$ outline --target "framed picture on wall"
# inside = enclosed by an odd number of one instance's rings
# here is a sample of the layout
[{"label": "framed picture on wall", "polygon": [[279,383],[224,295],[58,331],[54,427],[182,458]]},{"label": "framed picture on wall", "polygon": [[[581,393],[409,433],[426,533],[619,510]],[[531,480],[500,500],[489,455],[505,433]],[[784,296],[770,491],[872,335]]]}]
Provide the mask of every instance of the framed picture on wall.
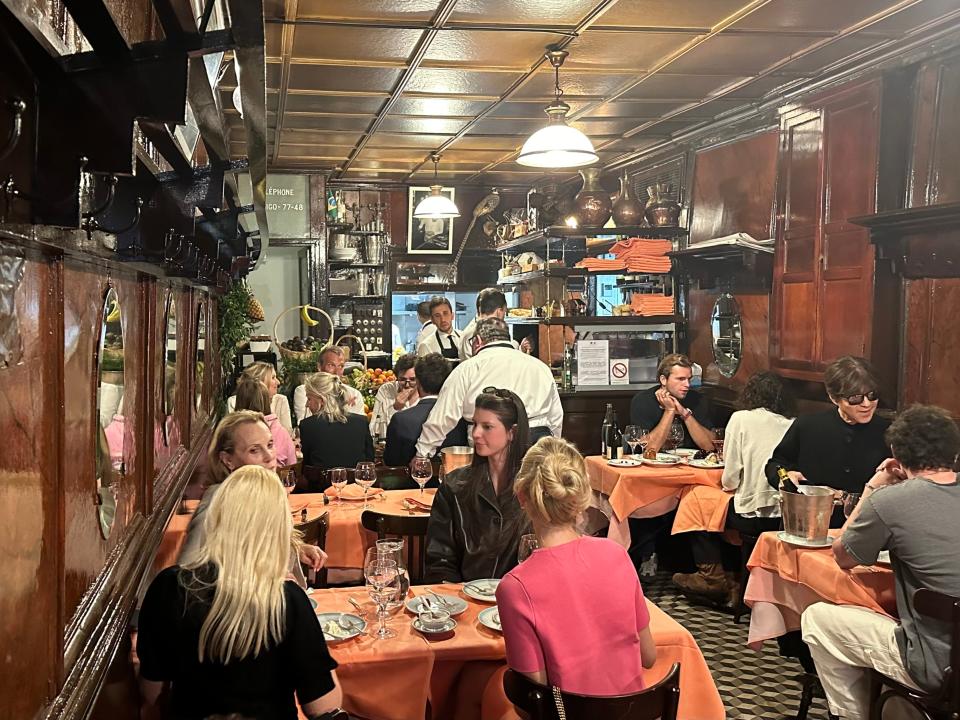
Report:
[{"label": "framed picture on wall", "polygon": [[[431,193],[431,188],[425,186],[409,187],[407,252],[413,254],[452,254],[453,248],[453,219],[414,218],[414,210],[421,201]],[[444,187],[440,192],[454,202],[455,189]]]}]

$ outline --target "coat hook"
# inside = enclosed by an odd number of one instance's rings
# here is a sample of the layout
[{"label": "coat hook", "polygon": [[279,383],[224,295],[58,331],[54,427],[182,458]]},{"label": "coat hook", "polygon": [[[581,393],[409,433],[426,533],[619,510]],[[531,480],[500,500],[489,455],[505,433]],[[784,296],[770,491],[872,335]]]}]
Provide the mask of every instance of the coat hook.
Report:
[{"label": "coat hook", "polygon": [[11,154],[20,140],[22,134],[23,116],[26,110],[26,103],[22,100],[18,98],[11,98],[7,104],[13,114],[13,119],[8,137],[6,143],[0,151],[0,161],[4,160],[7,156]]},{"label": "coat hook", "polygon": [[116,235],[120,235],[128,232],[134,229],[139,223],[141,218],[143,202],[143,198],[137,197],[135,201],[134,216],[130,223],[125,227],[118,229],[108,229],[100,226],[95,218],[91,219],[90,224],[94,226],[94,229],[98,229],[104,232]]},{"label": "coat hook", "polygon": [[88,212],[83,213],[82,217],[86,219],[93,218],[106,212],[111,208],[116,196],[116,188],[118,184],[118,177],[115,175],[110,175],[108,179],[108,191],[106,200],[101,207]]}]

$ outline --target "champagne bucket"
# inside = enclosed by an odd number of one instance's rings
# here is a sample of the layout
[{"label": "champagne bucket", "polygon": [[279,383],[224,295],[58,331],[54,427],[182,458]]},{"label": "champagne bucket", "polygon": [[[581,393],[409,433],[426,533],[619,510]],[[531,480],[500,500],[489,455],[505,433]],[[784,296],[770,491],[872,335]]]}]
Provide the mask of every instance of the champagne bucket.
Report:
[{"label": "champagne bucket", "polygon": [[367,236],[364,240],[364,246],[366,261],[368,263],[379,264],[383,263],[384,246],[383,239],[379,236]]},{"label": "champagne bucket", "polygon": [[803,494],[780,491],[781,512],[786,534],[799,539],[816,543],[826,541],[834,505],[834,490],[826,486],[802,486]]},{"label": "champagne bucket", "polygon": [[441,449],[441,466],[444,473],[448,473],[458,468],[470,465],[472,463],[474,452],[473,448],[468,446],[452,446]]}]

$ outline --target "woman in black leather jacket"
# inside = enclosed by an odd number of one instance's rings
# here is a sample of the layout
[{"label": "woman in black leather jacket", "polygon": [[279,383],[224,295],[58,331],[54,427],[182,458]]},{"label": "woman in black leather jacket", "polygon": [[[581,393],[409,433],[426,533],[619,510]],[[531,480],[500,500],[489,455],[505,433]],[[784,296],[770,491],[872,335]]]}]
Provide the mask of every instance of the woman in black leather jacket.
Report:
[{"label": "woman in black leather jacket", "polygon": [[474,457],[471,465],[454,471],[447,475],[434,500],[427,532],[426,555],[426,583],[461,582],[484,578],[500,578],[517,564],[517,553],[520,536],[529,531],[528,522],[513,492],[514,479],[529,445],[529,430],[526,410],[518,396],[508,390],[486,388],[476,401],[472,434],[474,441]]}]

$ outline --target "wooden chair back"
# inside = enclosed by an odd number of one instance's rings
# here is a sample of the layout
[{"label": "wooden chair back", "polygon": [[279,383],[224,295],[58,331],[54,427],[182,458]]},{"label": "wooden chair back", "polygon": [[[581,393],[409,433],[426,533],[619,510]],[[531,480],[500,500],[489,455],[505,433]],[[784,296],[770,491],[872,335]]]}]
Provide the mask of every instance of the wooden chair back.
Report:
[{"label": "wooden chair back", "polygon": [[[655,685],[635,694],[611,697],[593,697],[564,692],[560,692],[566,720],[593,720],[597,718],[608,720],[676,720],[680,693],[679,685],[680,675],[680,663],[674,663],[668,675]],[[534,682],[525,676],[512,670],[506,670],[503,681],[506,696],[515,706],[529,715],[532,720],[556,720],[560,718],[551,688]]]},{"label": "wooden chair back", "polygon": [[949,630],[951,646],[949,667],[945,669],[944,685],[939,697],[948,710],[956,714],[960,713],[960,599],[926,589],[918,589],[913,596],[914,607],[921,615],[950,624]]},{"label": "wooden chair back", "polygon": [[376,468],[377,478],[377,486],[385,490],[418,490],[416,482],[410,477],[409,469],[404,466],[379,466]]},{"label": "wooden chair back", "polygon": [[[315,546],[324,551],[329,525],[329,512],[324,512],[323,514],[305,523],[295,525],[296,529],[302,533],[303,537],[303,543]],[[327,569],[323,568],[319,571],[317,571],[314,580],[310,584],[314,587],[326,587],[327,583]],[[306,573],[308,577],[310,573]]]},{"label": "wooden chair back", "polygon": [[425,573],[425,542],[429,516],[421,515],[400,516],[383,514],[373,510],[365,510],[361,516],[361,523],[364,528],[376,533],[379,539],[399,537],[405,540],[407,570],[412,585],[421,584]]}]

